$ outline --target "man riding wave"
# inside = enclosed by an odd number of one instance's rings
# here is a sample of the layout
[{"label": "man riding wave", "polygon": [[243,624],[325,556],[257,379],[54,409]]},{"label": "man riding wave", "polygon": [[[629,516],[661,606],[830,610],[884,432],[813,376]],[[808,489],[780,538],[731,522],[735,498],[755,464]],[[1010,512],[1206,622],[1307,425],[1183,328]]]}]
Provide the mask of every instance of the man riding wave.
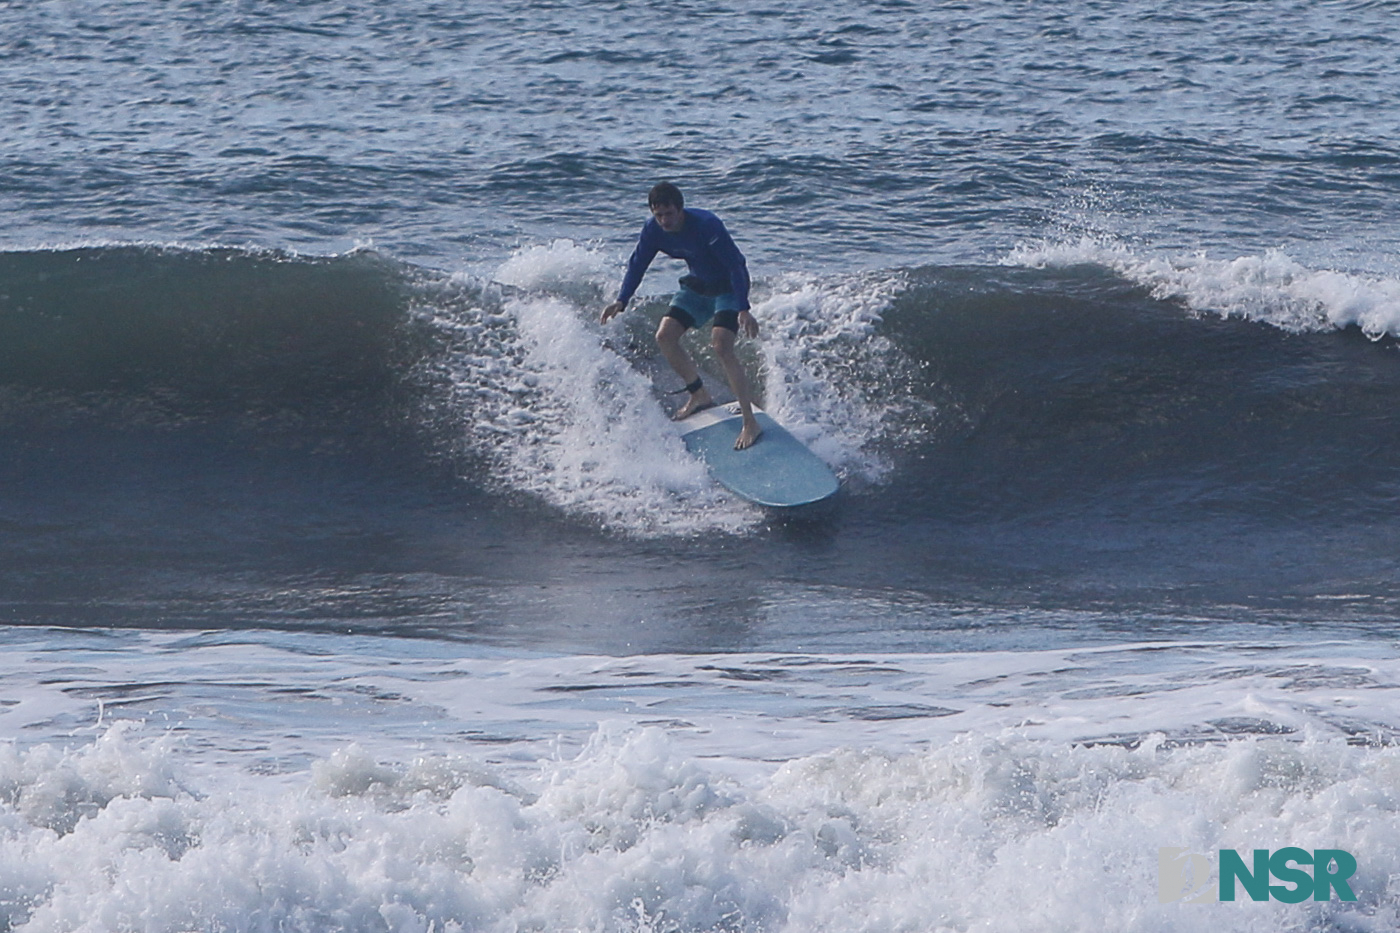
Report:
[{"label": "man riding wave", "polygon": [[711,342],[740,408],[743,424],[734,449],[747,449],[757,440],[762,430],[754,416],[747,378],[734,350],[738,333],[754,339],[760,330],[748,303],[750,282],[746,262],[723,223],[713,212],[685,207],[681,190],[667,181],[652,187],[647,200],[653,216],[645,223],[630,259],[618,298],[604,308],[600,319],[604,324],[626,308],[658,251],[687,262],[689,274],[680,280],[680,286],[655,335],[664,357],[685,383],[690,398],[674,417],[678,421],[714,404],[692,359],[680,341],[686,330],[712,322]]}]

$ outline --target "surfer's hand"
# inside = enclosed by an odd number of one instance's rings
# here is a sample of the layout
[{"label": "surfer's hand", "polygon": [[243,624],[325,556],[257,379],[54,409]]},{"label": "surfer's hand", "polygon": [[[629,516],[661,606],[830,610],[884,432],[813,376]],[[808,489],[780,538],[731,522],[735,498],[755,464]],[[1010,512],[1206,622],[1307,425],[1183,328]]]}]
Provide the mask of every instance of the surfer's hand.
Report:
[{"label": "surfer's hand", "polygon": [[600,318],[600,322],[606,324],[610,319],[623,311],[625,307],[625,303],[618,301],[614,301],[605,307]]},{"label": "surfer's hand", "polygon": [[739,324],[743,335],[751,339],[757,337],[759,332],[759,326],[755,317],[747,310],[739,311],[738,318]]}]

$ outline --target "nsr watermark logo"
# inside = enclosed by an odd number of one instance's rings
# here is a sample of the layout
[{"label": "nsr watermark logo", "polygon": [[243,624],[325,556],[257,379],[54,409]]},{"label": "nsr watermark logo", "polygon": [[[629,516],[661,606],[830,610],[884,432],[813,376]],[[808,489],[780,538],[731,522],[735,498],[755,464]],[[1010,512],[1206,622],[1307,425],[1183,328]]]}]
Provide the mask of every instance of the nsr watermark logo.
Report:
[{"label": "nsr watermark logo", "polygon": [[1286,903],[1299,903],[1307,900],[1330,901],[1334,893],[1341,901],[1355,901],[1356,897],[1348,881],[1357,869],[1357,862],[1351,854],[1339,849],[1318,849],[1310,851],[1295,846],[1276,850],[1254,849],[1250,866],[1235,849],[1218,850],[1218,872],[1213,873],[1209,857],[1177,847],[1161,847],[1159,851],[1158,891],[1159,903],[1182,902],[1195,904],[1235,900],[1239,887],[1254,901],[1276,900]]}]

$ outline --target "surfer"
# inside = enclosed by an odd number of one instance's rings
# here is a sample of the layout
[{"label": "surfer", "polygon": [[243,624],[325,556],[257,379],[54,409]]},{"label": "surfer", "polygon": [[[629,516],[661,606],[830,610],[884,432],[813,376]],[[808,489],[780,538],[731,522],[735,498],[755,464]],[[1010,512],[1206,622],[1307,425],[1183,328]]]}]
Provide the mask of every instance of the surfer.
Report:
[{"label": "surfer", "polygon": [[657,252],[686,261],[689,269],[656,333],[656,341],[668,362],[684,382],[690,398],[674,417],[678,421],[714,404],[691,357],[680,341],[686,330],[712,322],[711,341],[742,413],[742,428],[734,447],[741,450],[752,446],[762,431],[753,413],[747,378],[734,350],[738,333],[754,339],[760,330],[748,302],[749,278],[745,259],[720,219],[711,212],[685,207],[681,191],[669,182],[661,182],[651,189],[647,197],[652,216],[643,227],[629,262],[618,298],[604,308],[600,320],[605,323],[624,310],[635,293]]}]

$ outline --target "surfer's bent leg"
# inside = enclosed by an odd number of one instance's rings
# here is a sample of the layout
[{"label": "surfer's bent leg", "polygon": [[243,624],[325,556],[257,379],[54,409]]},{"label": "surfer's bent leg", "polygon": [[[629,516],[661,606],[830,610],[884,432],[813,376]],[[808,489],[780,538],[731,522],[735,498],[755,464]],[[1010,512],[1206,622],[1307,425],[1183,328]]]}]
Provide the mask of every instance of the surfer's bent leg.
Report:
[{"label": "surfer's bent leg", "polygon": [[740,406],[743,422],[742,428],[734,446],[739,450],[749,448],[761,435],[761,428],[754,416],[747,377],[735,351],[738,326],[736,313],[721,313],[716,315],[715,324],[712,330],[712,345],[723,366],[730,386]]},{"label": "surfer's bent leg", "polygon": [[663,318],[656,333],[656,340],[663,355],[680,378],[689,386],[700,383],[699,387],[691,392],[689,399],[673,417],[680,420],[705,407],[710,407],[713,403],[708,391],[701,382],[697,367],[681,343],[681,339],[689,325],[677,313],[678,309],[673,308],[671,313]]}]

